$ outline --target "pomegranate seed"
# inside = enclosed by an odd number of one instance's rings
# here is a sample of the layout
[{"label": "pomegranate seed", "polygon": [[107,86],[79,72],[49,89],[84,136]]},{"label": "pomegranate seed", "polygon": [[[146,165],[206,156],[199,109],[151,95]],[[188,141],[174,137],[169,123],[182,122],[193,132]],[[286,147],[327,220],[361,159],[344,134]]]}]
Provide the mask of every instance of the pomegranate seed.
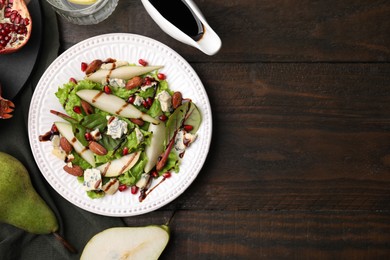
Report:
[{"label": "pomegranate seed", "polygon": [[164,122],[169,118],[164,114],[163,114],[159,116],[159,119]]},{"label": "pomegranate seed", "polygon": [[184,125],[183,127],[185,131],[189,132],[189,131],[193,130],[193,126],[191,125]]},{"label": "pomegranate seed", "polygon": [[148,85],[146,86],[151,85],[152,82],[150,77],[145,77],[144,80],[144,85]]},{"label": "pomegranate seed", "polygon": [[138,61],[140,65],[145,66],[149,65],[148,64],[147,61],[146,61],[143,59],[139,59]]},{"label": "pomegranate seed", "polygon": [[84,62],[82,62],[81,65],[81,71],[84,72],[85,72],[88,66],[88,64]]},{"label": "pomegranate seed", "polygon": [[162,176],[165,178],[170,178],[171,177],[171,173],[169,172],[165,172]]},{"label": "pomegranate seed", "polygon": [[76,79],[72,77],[72,78],[69,79],[69,82],[76,84],[77,84],[77,80]]},{"label": "pomegranate seed", "polygon": [[51,133],[58,133],[59,132],[58,129],[54,123],[51,128]]},{"label": "pomegranate seed", "polygon": [[128,103],[133,104],[135,100],[135,96],[133,95],[129,97],[127,101]]},{"label": "pomegranate seed", "polygon": [[74,112],[78,114],[81,114],[82,110],[81,112],[81,107],[79,106],[74,106],[73,109]]},{"label": "pomegranate seed", "polygon": [[104,88],[104,92],[107,94],[111,94],[112,92],[111,88],[107,85],[105,85]]},{"label": "pomegranate seed", "polygon": [[121,184],[120,186],[119,184],[118,190],[121,192],[127,189],[127,185],[123,184]]},{"label": "pomegranate seed", "polygon": [[158,178],[159,176],[158,172],[155,170],[151,173],[151,174],[153,178]]},{"label": "pomegranate seed", "polygon": [[153,99],[150,97],[149,96],[146,100],[146,102],[147,102],[149,107],[151,107],[153,104]]},{"label": "pomegranate seed", "polygon": [[157,76],[158,79],[161,80],[162,80],[166,79],[166,75],[162,73],[158,73]]},{"label": "pomegranate seed", "polygon": [[92,141],[93,139],[93,137],[91,133],[90,132],[86,132],[88,133],[84,133],[86,134],[84,135],[86,140],[88,141]]},{"label": "pomegranate seed", "polygon": [[138,187],[134,185],[135,186],[131,186],[131,193],[133,194],[137,194],[138,190]]},{"label": "pomegranate seed", "polygon": [[148,102],[145,100],[143,100],[142,102],[142,106],[143,105],[145,109],[149,109],[149,107],[150,107]]},{"label": "pomegranate seed", "polygon": [[124,147],[122,153],[123,155],[127,155],[129,151],[128,147]]}]

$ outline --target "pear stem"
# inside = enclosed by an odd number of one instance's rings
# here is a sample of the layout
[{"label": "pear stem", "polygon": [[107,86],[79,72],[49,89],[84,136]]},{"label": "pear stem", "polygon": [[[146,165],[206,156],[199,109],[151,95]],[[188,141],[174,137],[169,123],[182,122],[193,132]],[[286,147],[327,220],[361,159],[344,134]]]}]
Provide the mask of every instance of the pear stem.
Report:
[{"label": "pear stem", "polygon": [[57,232],[53,232],[53,234],[58,241],[62,243],[65,248],[72,253],[77,254],[77,250],[64,238]]}]

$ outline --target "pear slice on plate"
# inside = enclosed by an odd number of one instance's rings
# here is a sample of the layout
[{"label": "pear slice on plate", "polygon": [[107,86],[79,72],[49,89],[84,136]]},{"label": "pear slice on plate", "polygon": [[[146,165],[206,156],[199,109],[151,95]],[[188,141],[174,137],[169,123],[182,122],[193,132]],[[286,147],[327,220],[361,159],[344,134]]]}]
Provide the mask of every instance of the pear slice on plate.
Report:
[{"label": "pear slice on plate", "polygon": [[165,248],[169,240],[169,227],[165,225],[160,226],[152,225],[151,226],[139,227],[116,227],[107,229],[93,236],[86,245],[83,251],[80,259],[83,260],[118,259],[140,259],[142,260],[149,259],[147,260],[158,259]]}]

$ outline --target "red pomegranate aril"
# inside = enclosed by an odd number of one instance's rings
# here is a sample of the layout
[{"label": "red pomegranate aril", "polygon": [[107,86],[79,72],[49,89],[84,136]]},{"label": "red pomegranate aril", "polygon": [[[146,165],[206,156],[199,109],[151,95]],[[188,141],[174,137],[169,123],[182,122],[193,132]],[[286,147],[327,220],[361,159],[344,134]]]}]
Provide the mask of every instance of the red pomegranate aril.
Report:
[{"label": "red pomegranate aril", "polygon": [[144,80],[144,85],[148,86],[151,85],[152,82],[150,77],[145,77]]},{"label": "red pomegranate aril", "polygon": [[86,132],[88,133],[84,133],[86,134],[84,135],[86,140],[88,141],[92,141],[94,139],[91,133],[90,132]]},{"label": "red pomegranate aril", "polygon": [[123,184],[120,184],[118,188],[119,191],[122,192],[127,189],[127,185]]},{"label": "red pomegranate aril", "polygon": [[147,61],[146,61],[143,59],[139,59],[139,61],[138,61],[140,65],[145,66],[149,65],[148,64]]},{"label": "red pomegranate aril", "polygon": [[124,147],[122,152],[123,156],[127,155],[129,152],[129,151],[128,147]]},{"label": "red pomegranate aril", "polygon": [[69,82],[76,84],[77,84],[77,80],[76,79],[72,77],[72,78],[69,79]]},{"label": "red pomegranate aril", "polygon": [[81,71],[84,72],[85,72],[86,68],[87,70],[88,64],[86,62],[82,62],[81,65]]},{"label": "red pomegranate aril", "polygon": [[142,104],[145,109],[149,109],[150,105],[149,104],[145,99],[144,101],[143,99]]},{"label": "red pomegranate aril", "polygon": [[107,85],[105,85],[104,88],[104,92],[107,94],[111,94],[112,92],[111,88]]},{"label": "red pomegranate aril", "polygon": [[164,114],[163,114],[159,116],[159,120],[160,120],[164,122],[169,118]]},{"label": "red pomegranate aril", "polygon": [[131,186],[131,193],[135,195],[135,193],[136,195],[138,191],[138,187],[134,185],[135,186]]},{"label": "red pomegranate aril", "polygon": [[128,103],[133,104],[135,100],[135,96],[133,95],[129,97],[127,101]]},{"label": "red pomegranate aril", "polygon": [[184,125],[183,127],[185,131],[189,132],[189,131],[193,130],[193,126],[191,125]]},{"label": "red pomegranate aril", "polygon": [[162,80],[166,79],[166,75],[162,73],[158,73],[157,76],[158,79],[161,80]]},{"label": "red pomegranate aril", "polygon": [[171,173],[169,172],[165,172],[162,176],[165,178],[170,178],[171,177]]},{"label": "red pomegranate aril", "polygon": [[155,170],[151,173],[151,174],[153,178],[158,178],[159,176],[158,172]]},{"label": "red pomegranate aril", "polygon": [[146,100],[146,102],[147,102],[149,107],[151,107],[153,104],[153,99],[150,97],[149,96]]},{"label": "red pomegranate aril", "polygon": [[74,112],[78,114],[81,114],[82,110],[81,112],[81,107],[79,106],[74,106],[73,109]]},{"label": "red pomegranate aril", "polygon": [[55,124],[53,124],[50,131],[52,133],[59,133],[59,131]]}]

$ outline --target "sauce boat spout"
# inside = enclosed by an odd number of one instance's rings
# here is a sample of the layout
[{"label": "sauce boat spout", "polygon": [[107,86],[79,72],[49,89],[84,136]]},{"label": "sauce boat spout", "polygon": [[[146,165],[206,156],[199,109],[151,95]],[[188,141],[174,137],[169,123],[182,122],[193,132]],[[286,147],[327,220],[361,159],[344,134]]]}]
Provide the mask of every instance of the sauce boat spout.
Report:
[{"label": "sauce boat spout", "polygon": [[175,39],[198,49],[208,55],[215,55],[220,49],[222,44],[221,40],[215,31],[210,26],[196,4],[191,0],[172,0],[168,1],[154,0],[141,0],[148,13],[163,31]]}]

